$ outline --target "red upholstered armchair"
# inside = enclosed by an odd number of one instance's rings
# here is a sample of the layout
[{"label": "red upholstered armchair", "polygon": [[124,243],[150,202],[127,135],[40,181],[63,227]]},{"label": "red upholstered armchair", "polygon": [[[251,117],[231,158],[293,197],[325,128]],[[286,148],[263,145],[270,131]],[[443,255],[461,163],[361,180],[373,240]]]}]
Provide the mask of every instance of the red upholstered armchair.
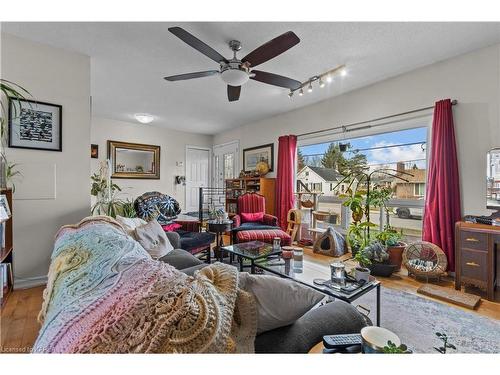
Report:
[{"label": "red upholstered armchair", "polygon": [[264,213],[262,222],[257,223],[261,225],[274,226],[278,226],[278,218],[274,216],[265,213],[265,197],[259,194],[255,193],[246,193],[238,198],[237,210],[238,214],[233,217],[233,228],[237,228],[241,226],[241,213]]}]

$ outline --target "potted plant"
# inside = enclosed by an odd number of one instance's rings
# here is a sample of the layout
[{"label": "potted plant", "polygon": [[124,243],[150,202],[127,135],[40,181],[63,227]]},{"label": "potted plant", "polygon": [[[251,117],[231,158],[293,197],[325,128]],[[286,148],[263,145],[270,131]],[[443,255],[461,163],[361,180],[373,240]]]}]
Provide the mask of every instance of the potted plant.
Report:
[{"label": "potted plant", "polygon": [[380,242],[387,248],[387,252],[389,255],[389,263],[396,266],[396,271],[399,271],[401,269],[402,261],[402,255],[404,250],[407,245],[406,243],[401,241],[403,235],[402,231],[398,231],[387,224],[383,230],[376,235],[376,239]]},{"label": "potted plant", "polygon": [[118,213],[119,215],[123,204],[123,201],[117,198],[117,193],[121,191],[121,188],[117,185],[113,183],[109,175],[109,167],[106,162],[102,162],[100,166],[99,173],[94,173],[91,177],[92,182],[91,189],[91,195],[96,197],[96,202],[92,207],[90,212],[94,215],[106,215],[115,218]]},{"label": "potted plant", "polygon": [[389,255],[386,246],[379,241],[375,240],[362,250],[367,258],[371,261],[371,263],[368,268],[370,269],[372,275],[386,277],[390,277],[397,267],[389,263]]},{"label": "potted plant", "polygon": [[354,260],[357,261],[359,265],[354,269],[354,275],[355,279],[359,282],[363,280],[365,282],[367,282],[369,278],[370,274],[370,269],[367,267],[371,265],[371,260],[367,257],[364,251],[365,250],[358,250],[354,257]]},{"label": "potted plant", "polygon": [[354,190],[348,189],[347,194],[340,195],[341,198],[346,198],[342,204],[351,210],[352,221],[349,226],[347,236],[347,241],[351,249],[353,256],[356,256],[359,250],[368,245],[369,241],[368,228],[374,226],[374,224],[366,220],[362,221],[365,216],[366,206],[365,198],[366,192],[360,189]]}]

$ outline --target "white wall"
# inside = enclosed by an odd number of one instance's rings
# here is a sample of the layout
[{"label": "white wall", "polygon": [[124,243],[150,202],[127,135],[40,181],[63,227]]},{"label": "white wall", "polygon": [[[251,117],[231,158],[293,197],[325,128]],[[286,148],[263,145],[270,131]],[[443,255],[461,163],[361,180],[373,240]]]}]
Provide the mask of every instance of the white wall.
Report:
[{"label": "white wall", "polygon": [[[7,149],[8,158],[13,162],[19,163],[19,169],[23,174],[23,178],[18,182],[13,204],[14,244],[14,260],[16,287],[21,287],[39,283],[44,280],[48,270],[49,261],[53,246],[55,233],[62,225],[78,221],[89,213],[89,183],[90,161],[89,152],[90,126],[90,61],[89,57],[21,39],[7,34],[1,33],[1,77],[19,84],[28,89],[36,100],[62,105],[63,139],[61,152],[14,149]],[[41,185],[45,187],[45,192],[40,190]],[[20,200],[15,197],[25,197]]]},{"label": "white wall", "polygon": [[[496,45],[432,65],[303,108],[224,132],[214,137],[214,144],[240,139],[242,149],[275,141],[275,155],[277,155],[277,140],[280,135],[296,134],[338,126],[433,105],[435,101],[446,98],[457,99],[459,104],[453,108],[460,170],[463,212],[467,214],[487,214],[485,173],[486,169],[486,151],[495,146],[500,146],[499,102],[500,76],[500,46]],[[356,136],[355,131],[348,136]]]},{"label": "white wall", "polygon": [[[109,119],[92,117],[91,143],[99,145],[99,159],[91,159],[92,172],[98,172],[99,162],[107,158],[107,141],[112,140],[157,145],[161,145],[160,166],[160,180],[115,179],[114,181],[123,189],[122,197],[133,199],[147,191],[159,191],[172,196],[180,202],[181,208],[185,208],[185,186],[174,184],[175,175],[185,175],[185,163],[186,145],[206,147],[212,147],[213,136],[201,135],[166,129],[157,126],[117,121]],[[177,167],[176,162],[183,162],[183,167]]]}]

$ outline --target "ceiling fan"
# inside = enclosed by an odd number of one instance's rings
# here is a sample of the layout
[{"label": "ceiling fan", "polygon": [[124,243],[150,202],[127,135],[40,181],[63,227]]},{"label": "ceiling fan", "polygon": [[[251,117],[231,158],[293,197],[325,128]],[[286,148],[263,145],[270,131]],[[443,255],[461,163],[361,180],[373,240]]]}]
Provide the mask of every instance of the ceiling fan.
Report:
[{"label": "ceiling fan", "polygon": [[210,76],[215,75],[220,75],[222,79],[227,85],[228,100],[231,102],[239,100],[242,85],[246,83],[249,79],[292,90],[296,90],[301,86],[301,82],[287,77],[263,71],[252,69],[255,67],[281,54],[300,42],[300,39],[291,30],[273,39],[252,51],[240,60],[236,55],[241,48],[241,43],[236,40],[231,40],[228,45],[233,52],[233,58],[228,60],[212,48],[185,30],[179,27],[171,27],[168,30],[183,41],[203,54],[220,64],[219,70],[212,70],[189,73],[165,77],[164,79],[168,81],[177,81]]}]

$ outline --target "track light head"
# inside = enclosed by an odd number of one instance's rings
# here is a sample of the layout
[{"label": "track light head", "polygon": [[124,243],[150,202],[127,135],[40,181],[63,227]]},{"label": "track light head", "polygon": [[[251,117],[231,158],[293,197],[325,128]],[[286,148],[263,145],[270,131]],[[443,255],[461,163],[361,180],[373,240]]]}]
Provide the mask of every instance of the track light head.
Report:
[{"label": "track light head", "polygon": [[331,74],[328,74],[326,78],[326,80],[328,83],[332,82],[333,78],[332,78]]},{"label": "track light head", "polygon": [[323,80],[322,79],[321,77],[319,80],[319,87],[322,88],[326,85],[325,84]]},{"label": "track light head", "polygon": [[289,98],[292,99],[294,93],[291,89],[288,95]]},{"label": "track light head", "polygon": [[307,90],[310,94],[313,90],[312,85],[312,83],[310,80],[309,85]]},{"label": "track light head", "polygon": [[303,93],[303,88],[300,88],[299,92],[299,96],[303,96],[304,92]]}]

